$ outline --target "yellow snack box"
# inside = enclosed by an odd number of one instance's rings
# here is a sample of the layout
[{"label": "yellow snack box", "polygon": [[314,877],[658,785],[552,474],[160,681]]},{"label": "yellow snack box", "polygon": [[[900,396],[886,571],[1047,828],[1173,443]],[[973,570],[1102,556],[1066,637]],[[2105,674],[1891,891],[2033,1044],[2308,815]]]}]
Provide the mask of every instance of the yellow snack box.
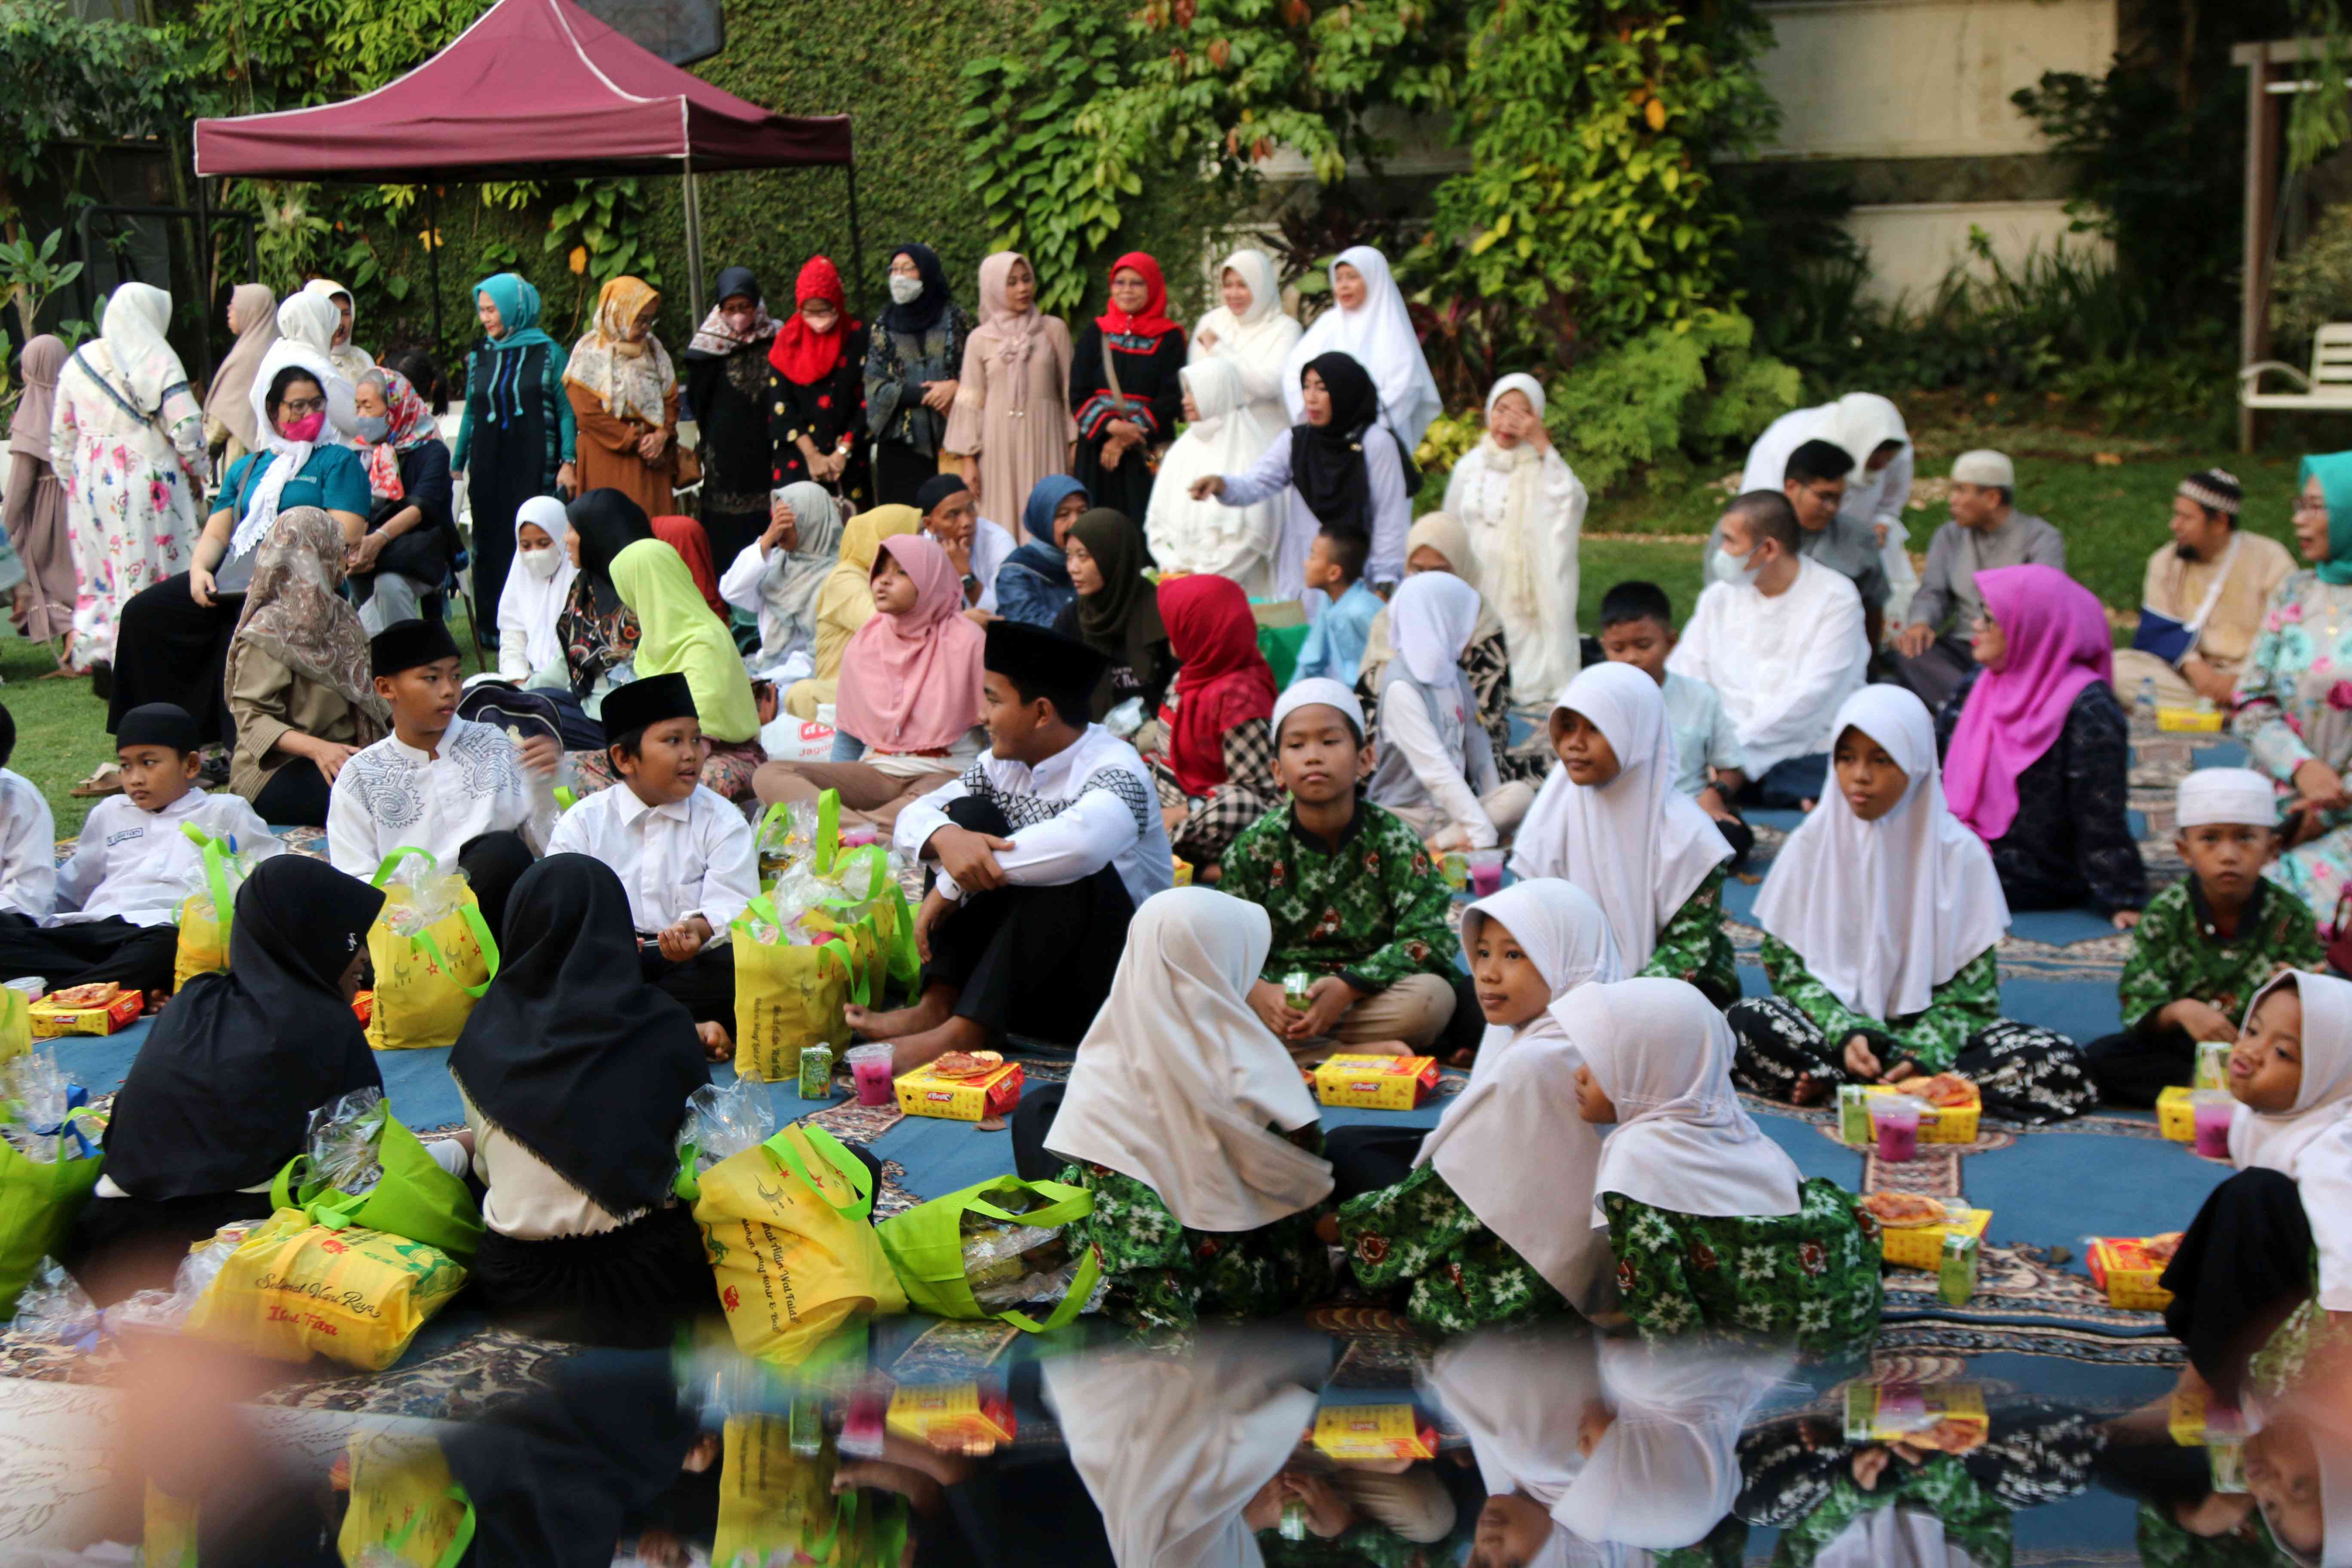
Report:
[{"label": "yellow snack box", "polygon": [[[1918,1137],[1921,1143],[1971,1143],[1977,1140],[1982,1110],[1981,1094],[1971,1086],[1975,1102],[1964,1106],[1944,1107],[1927,1105],[1922,1110]],[[1894,1094],[1906,1092],[1901,1085],[1864,1085],[1866,1094]]]},{"label": "yellow snack box", "polygon": [[33,1003],[28,1010],[32,1035],[36,1039],[74,1036],[110,1036],[137,1021],[143,1008],[143,995],[136,990],[124,990],[110,1001],[95,1006],[79,1007],[59,1004],[50,997]]},{"label": "yellow snack box", "polygon": [[901,1076],[894,1081],[899,1109],[905,1114],[978,1122],[990,1115],[1008,1115],[1019,1100],[1024,1079],[1020,1063],[1006,1061],[982,1074],[966,1078],[940,1077],[927,1067]]},{"label": "yellow snack box", "polygon": [[1960,1223],[1909,1227],[1897,1227],[1881,1225],[1882,1254],[1886,1261],[1901,1266],[1932,1272],[1939,1269],[1944,1237],[1955,1233],[1973,1236],[1981,1242],[1991,1215],[1989,1210],[1971,1208]]},{"label": "yellow snack box", "polygon": [[2094,1283],[2103,1289],[2113,1306],[2132,1310],[2162,1310],[2173,1297],[2158,1283],[2168,1260],[2149,1257],[2147,1243],[2153,1238],[2127,1237],[2094,1237],[2088,1250],[2087,1266]]},{"label": "yellow snack box", "polygon": [[1844,1437],[1850,1443],[1900,1442],[1913,1447],[1958,1456],[1981,1446],[1989,1437],[1990,1423],[1981,1386],[1973,1383],[1927,1384],[1913,1383],[1870,1384],[1855,1381],[1845,1385]]},{"label": "yellow snack box", "polygon": [[1193,868],[1191,863],[1180,857],[1172,857],[1173,885],[1177,887],[1187,887],[1192,884]]},{"label": "yellow snack box", "polygon": [[946,1385],[900,1385],[893,1392],[885,1419],[887,1429],[943,1452],[978,1456],[992,1453],[997,1447],[1013,1441],[1018,1426],[1011,1403],[1002,1391],[968,1381]]},{"label": "yellow snack box", "polygon": [[2223,715],[2218,708],[2209,706],[2201,708],[2159,706],[2157,710],[2157,722],[2159,731],[2179,732],[2218,732],[2222,727]]},{"label": "yellow snack box", "polygon": [[2188,1086],[2173,1085],[2163,1088],[2158,1098],[2157,1107],[2162,1136],[2168,1140],[2186,1143],[2194,1143],[2194,1089]]},{"label": "yellow snack box", "polygon": [[1314,1084],[1319,1101],[1326,1106],[1393,1110],[1415,1109],[1424,1095],[1434,1090],[1440,1077],[1435,1058],[1340,1054],[1332,1056],[1313,1070]]},{"label": "yellow snack box", "polygon": [[1311,1439],[1315,1448],[1336,1462],[1435,1458],[1438,1447],[1438,1431],[1411,1404],[1327,1405],[1318,1410]]},{"label": "yellow snack box", "polygon": [[2169,1396],[2168,1428],[2176,1446],[2204,1447],[2210,1440],[2242,1441],[2247,1432],[2242,1415],[2231,1406],[2210,1404],[2207,1390],[2176,1388]]}]

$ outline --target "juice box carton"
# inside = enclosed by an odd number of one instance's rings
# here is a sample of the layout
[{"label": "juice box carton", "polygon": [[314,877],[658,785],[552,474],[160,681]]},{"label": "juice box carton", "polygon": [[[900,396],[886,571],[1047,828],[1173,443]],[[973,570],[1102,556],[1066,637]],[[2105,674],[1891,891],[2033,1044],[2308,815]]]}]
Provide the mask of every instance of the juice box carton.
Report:
[{"label": "juice box carton", "polygon": [[1975,1237],[1980,1244],[1991,1216],[1990,1210],[1971,1208],[1960,1222],[1932,1226],[1910,1227],[1881,1226],[1882,1255],[1886,1261],[1901,1266],[1933,1272],[1939,1271],[1945,1237],[1955,1233]]},{"label": "juice box carton", "polygon": [[137,990],[126,990],[106,1004],[92,1007],[63,1006],[48,997],[31,1005],[29,1011],[32,1036],[37,1039],[72,1036],[110,1036],[137,1021],[143,1008],[143,996]]},{"label": "juice box carton", "polygon": [[1411,1404],[1325,1405],[1318,1410],[1311,1439],[1314,1447],[1328,1458],[1340,1462],[1398,1459],[1430,1459],[1437,1456],[1438,1430]]},{"label": "juice box carton", "polygon": [[1315,1089],[1321,1103],[1328,1106],[1411,1110],[1436,1087],[1440,1075],[1435,1058],[1341,1054],[1330,1057],[1314,1070]]},{"label": "juice box carton", "polygon": [[1855,1382],[1845,1385],[1844,1438],[1851,1443],[1902,1442],[1915,1447],[1958,1455],[1981,1446],[1989,1436],[1990,1422],[1980,1385],[1973,1383],[1930,1384],[1898,1383],[1876,1384]]},{"label": "juice box carton", "polygon": [[1020,1100],[1024,1076],[1019,1062],[1006,1061],[981,1075],[969,1078],[939,1077],[927,1067],[898,1077],[894,1085],[899,1108],[904,1114],[977,1122],[986,1117],[1008,1115]]}]

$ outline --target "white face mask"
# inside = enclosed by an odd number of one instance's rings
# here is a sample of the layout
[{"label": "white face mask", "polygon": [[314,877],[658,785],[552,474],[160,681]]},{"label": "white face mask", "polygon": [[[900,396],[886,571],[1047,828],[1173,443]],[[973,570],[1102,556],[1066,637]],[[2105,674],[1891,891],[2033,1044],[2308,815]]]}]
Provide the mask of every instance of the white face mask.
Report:
[{"label": "white face mask", "polygon": [[1712,574],[1717,581],[1727,584],[1737,584],[1748,580],[1749,557],[1734,554],[1718,547],[1710,557],[1710,568]]},{"label": "white face mask", "polygon": [[893,300],[900,305],[910,304],[919,298],[924,290],[921,278],[893,275],[888,279],[888,290]]},{"label": "white face mask", "polygon": [[551,579],[557,570],[558,550],[552,545],[519,552],[519,559],[525,569],[533,576],[543,581]]}]

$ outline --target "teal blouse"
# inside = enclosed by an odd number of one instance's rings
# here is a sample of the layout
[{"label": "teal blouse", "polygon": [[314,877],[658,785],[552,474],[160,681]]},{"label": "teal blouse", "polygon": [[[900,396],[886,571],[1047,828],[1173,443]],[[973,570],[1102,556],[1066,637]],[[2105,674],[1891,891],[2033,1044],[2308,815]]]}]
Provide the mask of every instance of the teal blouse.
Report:
[{"label": "teal blouse", "polygon": [[[368,517],[373,502],[364,466],[358,453],[349,447],[320,445],[281,490],[280,511],[300,507],[315,507]],[[229,468],[224,482],[218,504],[241,521],[251,504],[271,457],[267,451],[248,452]]]}]

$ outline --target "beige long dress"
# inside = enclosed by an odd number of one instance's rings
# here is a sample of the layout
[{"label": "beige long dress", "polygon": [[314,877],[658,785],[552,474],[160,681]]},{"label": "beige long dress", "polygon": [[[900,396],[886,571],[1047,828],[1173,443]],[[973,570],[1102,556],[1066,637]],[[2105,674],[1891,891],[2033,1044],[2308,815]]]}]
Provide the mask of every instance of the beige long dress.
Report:
[{"label": "beige long dress", "polygon": [[1003,280],[1018,253],[1001,252],[985,258],[979,272],[983,321],[968,338],[959,385],[943,444],[949,454],[979,458],[981,514],[1012,532],[1016,545],[1027,542],[1022,519],[1030,490],[1045,476],[1068,473],[1070,447],[1077,432],[1066,402],[1073,347],[1066,321],[1034,310],[1013,313],[1004,308]]}]

